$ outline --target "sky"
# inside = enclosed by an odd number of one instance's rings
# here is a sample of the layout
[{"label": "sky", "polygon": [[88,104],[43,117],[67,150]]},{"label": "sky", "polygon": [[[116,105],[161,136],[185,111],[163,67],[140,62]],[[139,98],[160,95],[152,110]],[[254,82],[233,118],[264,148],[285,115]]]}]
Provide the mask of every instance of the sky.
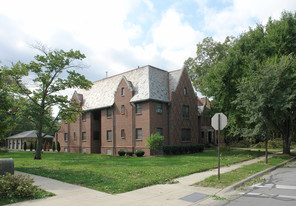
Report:
[{"label": "sky", "polygon": [[89,67],[76,71],[85,75],[87,79],[94,81],[104,78],[107,71],[109,77],[141,66],[150,65],[169,71],[180,69],[187,58],[195,56],[196,44],[200,42],[206,37],[212,37],[218,41],[224,41],[225,37],[230,35],[236,36],[259,24],[265,24],[269,17],[279,19],[282,11],[296,12],[296,0],[178,0],[79,0],[0,0],[0,60],[3,65],[9,65],[18,61],[29,63],[38,52],[31,47],[39,42],[53,49],[62,49],[66,51],[71,49],[79,50],[87,56],[84,62]]}]

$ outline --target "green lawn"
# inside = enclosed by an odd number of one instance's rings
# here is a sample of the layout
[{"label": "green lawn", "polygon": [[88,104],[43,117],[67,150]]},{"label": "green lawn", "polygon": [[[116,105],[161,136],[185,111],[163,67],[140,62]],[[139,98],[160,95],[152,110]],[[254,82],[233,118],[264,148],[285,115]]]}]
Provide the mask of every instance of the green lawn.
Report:
[{"label": "green lawn", "polygon": [[207,187],[224,188],[242,180],[259,172],[279,164],[287,160],[292,158],[294,156],[286,155],[277,155],[268,159],[268,164],[265,164],[264,161],[260,161],[260,162],[245,166],[237,169],[230,172],[226,173],[220,175],[220,179],[218,182],[217,177],[217,175],[214,175],[200,182],[193,184],[197,186]]},{"label": "green lawn", "polygon": [[[66,182],[85,186],[97,190],[109,193],[120,193],[155,184],[164,183],[168,182],[175,178],[197,172],[208,170],[217,167],[217,152],[212,150],[197,154],[173,156],[151,157],[138,158],[136,157],[126,157],[110,156],[94,154],[49,153],[43,153],[42,160],[33,160],[34,155],[33,152],[12,152],[0,155],[0,158],[13,158],[15,162],[15,170],[52,178]],[[234,150],[232,151],[226,151],[221,153],[221,166],[228,165],[247,160],[263,155],[263,152],[255,152]]]}]

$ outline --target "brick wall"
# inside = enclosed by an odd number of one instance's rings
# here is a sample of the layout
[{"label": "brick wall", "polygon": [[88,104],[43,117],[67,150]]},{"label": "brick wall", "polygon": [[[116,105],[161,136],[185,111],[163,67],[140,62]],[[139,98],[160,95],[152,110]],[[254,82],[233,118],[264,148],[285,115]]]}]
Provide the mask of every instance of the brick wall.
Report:
[{"label": "brick wall", "polygon": [[[196,96],[192,86],[186,69],[184,69],[180,78],[180,80],[175,92],[173,92],[171,97],[170,116],[170,141],[169,141],[171,145],[178,145],[195,144],[199,143],[198,119],[198,110]],[[191,141],[182,141],[182,128],[191,130]],[[189,118],[184,118],[182,114],[183,114],[182,109],[183,105],[189,106]],[[184,94],[184,88],[186,88],[186,94]]]}]

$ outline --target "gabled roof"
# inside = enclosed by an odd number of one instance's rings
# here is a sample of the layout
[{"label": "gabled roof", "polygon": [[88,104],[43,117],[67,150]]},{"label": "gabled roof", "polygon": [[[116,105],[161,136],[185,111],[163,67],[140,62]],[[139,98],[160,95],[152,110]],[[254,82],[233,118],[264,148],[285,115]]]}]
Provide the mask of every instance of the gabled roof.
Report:
[{"label": "gabled roof", "polygon": [[129,82],[129,87],[132,87],[134,94],[130,102],[138,102],[148,100],[153,100],[165,102],[169,102],[169,89],[170,87],[170,92],[175,91],[182,72],[182,69],[171,72],[168,72],[148,65],[140,68],[136,69],[123,73],[97,81],[93,82],[92,88],[88,90],[81,89],[77,91],[78,94],[82,94],[83,98],[83,110],[90,110],[103,108],[110,107],[114,104],[114,96],[120,82],[123,78]]},{"label": "gabled roof", "polygon": [[[32,131],[28,131],[22,132],[18,134],[8,137],[7,137],[8,139],[21,138],[37,138],[37,135],[35,130],[30,130]],[[53,136],[47,135],[46,134],[45,138],[54,138]],[[41,134],[44,135],[44,133]]]}]

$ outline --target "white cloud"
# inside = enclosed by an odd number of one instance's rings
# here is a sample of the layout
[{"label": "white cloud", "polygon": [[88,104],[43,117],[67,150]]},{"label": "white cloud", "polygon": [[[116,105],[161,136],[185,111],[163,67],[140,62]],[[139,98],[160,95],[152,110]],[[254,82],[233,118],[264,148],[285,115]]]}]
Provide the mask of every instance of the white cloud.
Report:
[{"label": "white cloud", "polygon": [[216,11],[215,9],[206,7],[206,4],[199,4],[203,6],[202,10],[205,14],[205,25],[204,30],[213,34],[214,38],[220,41],[224,41],[225,37],[231,35],[237,35],[243,32],[247,31],[250,26],[253,27],[257,23],[261,24],[261,23],[265,24],[270,16],[275,19],[278,19],[284,10],[293,11],[296,9],[296,4],[295,0],[283,0],[279,1],[275,0],[247,0],[249,1],[241,0],[233,0],[232,5],[220,11]]}]

